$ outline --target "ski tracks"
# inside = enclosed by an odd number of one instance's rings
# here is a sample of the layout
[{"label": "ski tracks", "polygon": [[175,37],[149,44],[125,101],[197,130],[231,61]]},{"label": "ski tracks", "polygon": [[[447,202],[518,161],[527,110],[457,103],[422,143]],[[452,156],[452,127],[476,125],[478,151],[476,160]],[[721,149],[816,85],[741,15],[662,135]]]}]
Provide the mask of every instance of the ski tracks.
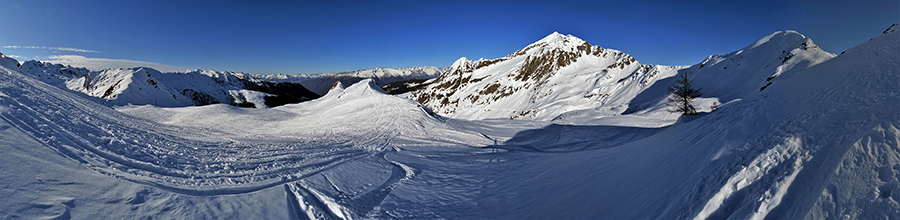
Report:
[{"label": "ski tracks", "polygon": [[[7,71],[0,75],[0,94],[1,118],[46,146],[96,172],[178,193],[193,195],[216,195],[246,193],[302,179],[341,164],[371,155],[373,150],[359,147],[370,144],[352,142],[360,139],[335,137],[323,139],[315,138],[302,138],[258,137],[235,139],[212,129],[197,129],[163,125],[131,117],[84,99],[76,94],[38,82],[19,73]],[[362,139],[377,142],[386,146],[389,134],[385,133],[373,139]]]},{"label": "ski tracks", "polygon": [[[303,180],[285,184],[286,195],[292,208],[290,214],[301,219],[307,218],[312,219],[358,219],[367,217],[369,213],[375,209],[392,191],[397,186],[404,180],[411,178],[415,175],[413,169],[401,163],[386,160],[383,153],[379,156],[372,157],[382,160],[388,161],[392,164],[390,175],[387,180],[376,186],[371,188],[368,192],[353,196],[347,195],[350,193],[337,190],[336,196],[328,193],[320,191]],[[322,175],[327,181],[327,175]],[[332,183],[330,186],[337,189]]]},{"label": "ski tracks", "polygon": [[[18,73],[9,71],[0,75],[0,117],[48,147],[96,172],[178,194],[202,196],[243,194],[279,186],[284,188],[290,216],[300,219],[348,219],[369,217],[400,184],[416,176],[417,169],[402,162],[390,159],[387,155],[399,150],[410,142],[397,136],[413,134],[429,136],[418,117],[406,117],[406,113],[417,110],[409,108],[407,100],[380,106],[387,114],[372,115],[358,123],[342,123],[337,127],[330,127],[324,136],[301,133],[289,136],[242,135],[229,133],[212,127],[204,128],[161,124],[129,116],[86,99],[77,94],[47,85]],[[352,189],[343,188],[346,180],[334,180],[325,173],[358,172],[344,167],[349,162],[358,162],[381,168],[384,173],[363,175],[375,175]],[[324,186],[309,183],[310,178],[321,175],[328,184]]]},{"label": "ski tracks", "polygon": [[[365,126],[377,128],[360,137],[352,138],[359,141],[352,144],[364,149],[375,150],[373,154],[362,159],[375,163],[388,164],[390,168],[390,173],[388,178],[376,186],[369,188],[367,192],[355,195],[348,191],[343,191],[324,173],[320,174],[327,184],[328,190],[319,190],[302,180],[285,184],[286,195],[291,206],[290,214],[298,219],[358,219],[365,218],[382,203],[392,190],[404,181],[415,176],[414,168],[400,162],[389,159],[385,156],[391,152],[396,151],[396,147],[390,147],[394,138],[400,134],[405,121],[393,115],[388,118],[375,118],[373,125]],[[393,110],[401,110],[401,106],[392,105]],[[336,193],[328,193],[323,191],[333,191]]]}]

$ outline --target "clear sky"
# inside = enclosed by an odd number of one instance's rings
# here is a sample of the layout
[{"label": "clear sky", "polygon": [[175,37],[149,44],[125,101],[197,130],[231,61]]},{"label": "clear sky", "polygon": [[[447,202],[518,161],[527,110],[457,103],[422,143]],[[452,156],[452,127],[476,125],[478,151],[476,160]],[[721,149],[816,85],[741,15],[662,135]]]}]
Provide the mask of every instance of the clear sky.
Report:
[{"label": "clear sky", "polygon": [[555,31],[576,36],[594,45],[624,51],[644,64],[688,65],[700,62],[708,55],[726,53],[737,50],[774,31],[795,30],[811,38],[825,50],[836,54],[875,37],[892,24],[900,21],[900,1],[678,1],[319,1],[15,1],[1,0],[0,8],[0,52],[24,60],[45,60],[57,55],[76,55],[92,58],[120,59],[158,63],[179,67],[238,71],[252,73],[307,73],[336,72],[379,67],[397,68],[411,66],[448,66],[460,57],[493,59],[504,56],[528,45]]}]

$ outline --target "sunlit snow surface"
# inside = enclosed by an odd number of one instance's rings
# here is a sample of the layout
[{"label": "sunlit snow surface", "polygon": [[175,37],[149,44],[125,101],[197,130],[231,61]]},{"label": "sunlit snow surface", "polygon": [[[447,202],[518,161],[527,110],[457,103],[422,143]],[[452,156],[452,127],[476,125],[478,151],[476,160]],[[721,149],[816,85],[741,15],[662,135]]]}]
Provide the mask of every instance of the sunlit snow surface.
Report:
[{"label": "sunlit snow surface", "polygon": [[786,219],[853,218],[863,219],[900,218],[900,182],[900,115],[900,35],[894,32],[873,39],[839,56],[779,80],[765,90],[743,96],[713,112],[660,125],[635,117],[612,118],[586,125],[555,125],[537,121],[494,120],[464,121],[436,116],[414,101],[384,94],[368,80],[344,88],[340,84],[319,100],[267,109],[248,109],[222,105],[179,108],[144,106],[105,107],[78,93],[51,86],[6,67],[0,69],[0,181],[0,218],[113,219],[155,218],[196,219],[221,218],[252,219],[362,218],[547,219],[627,219],[782,218]]}]

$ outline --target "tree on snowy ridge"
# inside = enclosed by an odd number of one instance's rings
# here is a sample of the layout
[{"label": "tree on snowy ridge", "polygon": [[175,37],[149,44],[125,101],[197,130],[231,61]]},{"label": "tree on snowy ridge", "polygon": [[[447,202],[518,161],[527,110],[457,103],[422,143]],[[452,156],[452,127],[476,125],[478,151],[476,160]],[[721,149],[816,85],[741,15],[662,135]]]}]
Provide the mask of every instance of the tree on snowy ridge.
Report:
[{"label": "tree on snowy ridge", "polygon": [[692,115],[697,114],[695,107],[691,104],[693,99],[701,96],[700,89],[702,88],[693,88],[687,72],[681,75],[674,85],[668,88],[669,96],[667,99],[668,105],[673,108],[670,112],[678,112],[684,115]]}]

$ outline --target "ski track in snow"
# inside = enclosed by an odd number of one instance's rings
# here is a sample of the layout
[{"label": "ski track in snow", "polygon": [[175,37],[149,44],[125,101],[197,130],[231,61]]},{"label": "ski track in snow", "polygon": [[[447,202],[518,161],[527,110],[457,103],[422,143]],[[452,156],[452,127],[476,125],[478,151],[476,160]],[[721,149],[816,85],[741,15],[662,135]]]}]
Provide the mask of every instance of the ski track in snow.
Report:
[{"label": "ski track in snow", "polygon": [[[12,77],[5,73],[2,77],[4,92],[1,102],[6,107],[0,117],[63,155],[82,163],[87,167],[103,173],[185,194],[214,195],[243,193],[280,184],[314,174],[329,167],[370,154],[369,150],[356,146],[384,145],[389,142],[390,133],[386,131],[369,138],[322,138],[303,141],[262,138],[254,140],[239,139],[231,140],[227,137],[192,140],[183,136],[214,137],[221,135],[214,131],[194,130],[156,124],[123,115],[114,111],[97,111],[98,107],[72,101],[68,93],[37,85],[29,79]],[[8,89],[23,87],[44,90],[40,93]],[[57,120],[64,117],[71,120]],[[352,140],[366,140],[357,143]],[[31,108],[39,105],[41,109]]]},{"label": "ski track in snow", "polygon": [[[899,216],[897,177],[900,167],[897,145],[899,97],[898,82],[897,63],[879,60],[897,60],[898,33],[875,39],[821,65],[782,78],[769,89],[730,102],[712,113],[687,117],[669,126],[557,125],[535,122],[468,121],[432,116],[414,102],[380,93],[371,79],[345,88],[339,84],[318,100],[268,109],[241,109],[220,105],[167,109],[145,106],[128,106],[114,110],[86,99],[86,95],[66,91],[0,66],[0,117],[5,123],[0,132],[13,127],[88,170],[145,187],[135,192],[125,190],[129,205],[173,195],[231,199],[268,190],[277,192],[260,196],[269,201],[276,195],[290,219],[432,218],[608,218],[619,219],[652,218],[735,219],[857,217],[866,219]],[[50,213],[46,218],[77,218],[92,210],[78,210],[84,198],[53,195],[24,203],[27,209]],[[158,199],[163,203],[186,202],[185,209],[194,210],[192,200]],[[619,118],[609,122],[645,124],[639,119]],[[206,219],[221,214],[213,211],[194,216]],[[23,179],[35,176],[1,174]],[[152,209],[139,215],[159,215]],[[71,183],[50,183],[49,188]],[[156,188],[171,194],[160,196]]]},{"label": "ski track in snow", "polygon": [[[776,187],[774,194],[771,188],[764,193],[765,197],[761,198],[762,204],[750,219],[763,219],[769,211],[780,203],[781,199],[791,182],[802,168],[802,162],[809,159],[809,155],[802,155],[802,140],[793,137],[787,139],[783,144],[775,146],[764,153],[760,155],[740,171],[729,178],[725,185],[709,200],[694,220],[708,219],[712,213],[723,207],[727,207],[723,203],[737,193],[747,194],[740,191],[772,173],[777,176],[776,178],[782,180],[772,186]],[[793,159],[795,161],[791,167],[789,163]],[[778,171],[783,169],[787,171]]]},{"label": "ski track in snow", "polygon": [[[276,135],[238,134],[223,129],[190,127],[160,124],[129,116],[94,103],[79,101],[76,94],[61,90],[11,72],[0,74],[0,118],[62,155],[78,162],[88,169],[117,178],[184,195],[205,196],[244,194],[284,184],[292,212],[299,218],[363,218],[377,206],[401,181],[414,177],[414,167],[389,159],[384,155],[398,150],[394,140],[402,131],[396,129],[409,126],[397,114],[386,117],[373,117],[371,122],[329,129],[324,133],[311,133],[309,138]],[[304,180],[347,162],[362,160],[391,166],[389,177],[383,182],[377,183],[365,193],[351,197],[347,195],[328,195],[308,186]],[[382,106],[400,111],[409,106],[387,105]],[[342,190],[323,175],[335,191]],[[407,139],[400,144],[414,142]],[[25,91],[17,88],[32,88]]]}]

